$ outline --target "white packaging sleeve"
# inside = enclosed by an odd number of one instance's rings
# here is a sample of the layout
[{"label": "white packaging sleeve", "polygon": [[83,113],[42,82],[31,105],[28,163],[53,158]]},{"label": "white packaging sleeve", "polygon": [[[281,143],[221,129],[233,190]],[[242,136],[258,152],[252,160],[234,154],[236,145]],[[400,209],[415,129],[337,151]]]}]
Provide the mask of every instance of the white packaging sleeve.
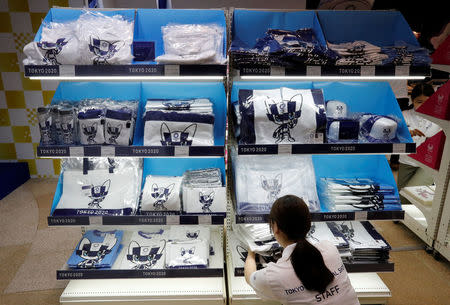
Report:
[{"label": "white packaging sleeve", "polygon": [[179,225],[175,226],[171,226],[169,233],[169,240],[193,240],[200,239],[208,241],[210,240],[210,228],[206,226],[198,225],[193,225],[195,226],[190,225],[188,226]]},{"label": "white packaging sleeve", "polygon": [[121,264],[120,269],[135,269],[139,270],[158,269],[164,269],[165,256],[166,240],[161,238],[161,234],[154,234],[154,232],[147,232],[147,230],[143,230],[141,231],[133,232],[132,236],[129,243],[124,245],[124,251],[127,251],[125,256],[123,258]]},{"label": "white packaging sleeve", "polygon": [[148,175],[145,179],[144,187],[142,191],[141,204],[141,211],[172,211],[181,212],[181,198],[180,194],[181,188],[182,177],[176,176],[160,176]]},{"label": "white packaging sleeve", "polygon": [[183,187],[183,193],[182,191],[183,201],[183,211],[187,213],[226,213],[226,188],[224,187],[199,188]]},{"label": "white packaging sleeve", "polygon": [[84,145],[93,144],[101,144],[105,143],[104,130],[104,119],[99,117],[98,118],[86,119],[79,119],[79,132],[78,132],[80,139],[80,143]]},{"label": "white packaging sleeve", "polygon": [[54,216],[93,215],[129,215],[134,213],[137,207],[138,196],[136,192],[140,179],[137,175],[135,168],[129,167],[130,168],[115,169],[111,174],[110,170],[104,169],[89,170],[85,175],[82,170],[64,170],[62,174],[62,194],[57,206],[53,214]]},{"label": "white packaging sleeve", "polygon": [[192,241],[173,241],[167,243],[165,264],[166,268],[177,268],[181,269],[200,268],[207,268],[209,264],[209,247],[208,242],[202,239],[197,239]]}]

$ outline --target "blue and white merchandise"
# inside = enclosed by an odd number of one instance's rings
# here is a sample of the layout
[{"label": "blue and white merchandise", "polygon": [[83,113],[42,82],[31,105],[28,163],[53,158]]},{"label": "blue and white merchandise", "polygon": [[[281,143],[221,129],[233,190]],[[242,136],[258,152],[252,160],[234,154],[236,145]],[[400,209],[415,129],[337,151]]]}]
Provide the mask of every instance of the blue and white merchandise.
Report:
[{"label": "blue and white merchandise", "polygon": [[341,101],[335,100],[331,100],[326,102],[326,114],[327,118],[343,118],[347,117],[348,112],[348,108],[346,103]]},{"label": "blue and white merchandise", "polygon": [[346,118],[341,118],[337,119],[327,118],[327,142],[330,143],[338,142],[339,143],[354,143],[358,142],[360,122],[356,119]]},{"label": "blue and white merchandise", "polygon": [[210,228],[206,226],[200,225],[196,225],[194,226],[190,225],[188,226],[179,225],[175,226],[171,226],[169,233],[169,240],[186,240],[190,241],[194,240],[199,239],[210,241],[211,237]]},{"label": "blue and white merchandise", "polygon": [[201,239],[194,239],[196,240],[172,241],[167,243],[165,264],[166,268],[178,268],[182,269],[199,268],[207,268],[209,264],[209,246],[208,241]]},{"label": "blue and white merchandise", "polygon": [[217,24],[169,24],[161,28],[163,42],[164,44],[164,54],[159,56],[155,59],[158,63],[171,64],[222,64],[226,61],[223,55],[223,37],[225,32],[224,28]]},{"label": "blue and white merchandise", "polygon": [[181,196],[180,192],[181,190],[182,176],[160,176],[148,175],[145,179],[145,183],[142,191],[141,204],[141,212],[150,212],[170,211],[181,212]]},{"label": "blue and white merchandise", "polygon": [[144,145],[153,146],[169,146],[174,145],[189,146],[193,145],[200,146],[205,146],[214,145],[214,114],[212,109],[212,105],[207,99],[197,99],[195,100],[169,100],[165,101],[157,100],[148,100],[146,106],[146,111],[144,115]]},{"label": "blue and white merchandise", "polygon": [[37,110],[40,133],[41,138],[40,143],[43,145],[48,145],[55,144],[55,140],[52,136],[52,130],[51,132],[52,124],[52,118],[51,109],[48,107],[38,107]]},{"label": "blue and white merchandise", "polygon": [[253,213],[260,213],[264,214],[269,213],[272,205],[276,199],[289,194],[295,195],[303,199],[312,212],[319,211],[320,207],[316,190],[315,175],[311,156],[286,155],[268,156],[233,156],[234,176],[235,178],[236,206],[238,214]]},{"label": "blue and white merchandise", "polygon": [[183,193],[182,191],[183,201],[183,211],[186,213],[195,213],[197,214],[202,213],[206,214],[211,213],[226,213],[226,207],[227,203],[226,196],[226,187],[209,187],[199,188],[183,187]]},{"label": "blue and white merchandise", "polygon": [[88,109],[85,111],[81,111],[78,113],[80,142],[85,145],[90,144],[102,144],[105,142],[104,133],[104,109]]},{"label": "blue and white merchandise", "polygon": [[133,137],[134,126],[134,122],[133,113],[131,109],[125,107],[121,109],[107,109],[105,116],[105,140],[106,144],[123,145],[123,146],[130,145],[130,142]]},{"label": "blue and white merchandise", "polygon": [[141,181],[141,169],[139,160],[127,159],[115,159],[112,163],[107,166],[102,166],[98,165],[93,168],[83,168],[83,166],[76,164],[72,167],[66,164],[76,163],[76,160],[72,160],[63,164],[63,169],[61,174],[60,183],[62,183],[62,192],[52,216],[101,215],[129,215],[134,214],[137,208],[138,198],[138,192]]},{"label": "blue and white merchandise", "polygon": [[311,143],[315,142],[316,132],[321,132],[325,129],[326,121],[325,110],[322,89],[301,89],[279,88],[281,89],[261,90],[251,90],[243,89],[239,90],[239,112],[241,119],[239,144],[250,144],[307,143]]},{"label": "blue and white merchandise", "polygon": [[125,20],[122,15],[106,16],[99,12],[89,11],[85,11],[76,21],[59,23],[55,22],[51,22],[43,26],[41,34],[41,38],[39,42],[31,42],[24,47],[24,53],[27,57],[23,61],[24,65],[86,65],[125,64],[131,64],[133,57],[131,51],[131,45],[133,41],[134,22]]},{"label": "blue and white merchandise", "polygon": [[398,125],[397,121],[393,118],[386,116],[366,114],[360,118],[360,124],[361,142],[365,141],[372,142],[398,142],[397,135],[397,129]]},{"label": "blue and white merchandise", "polygon": [[164,231],[162,228],[154,231],[149,231],[149,230],[133,232],[129,244],[125,246],[127,252],[122,261],[120,269],[133,269],[137,270],[160,269],[164,269],[166,241]]},{"label": "blue and white merchandise", "polygon": [[95,268],[111,268],[118,255],[121,245],[120,245],[124,231],[118,230],[104,232],[96,230],[91,230],[86,232],[67,262],[69,268],[78,268],[82,269]]},{"label": "blue and white merchandise", "polygon": [[274,237],[270,229],[269,224],[239,224],[233,225],[233,229],[236,233],[236,237],[248,247],[245,247],[252,251],[264,256],[270,256],[281,249],[281,247]]}]

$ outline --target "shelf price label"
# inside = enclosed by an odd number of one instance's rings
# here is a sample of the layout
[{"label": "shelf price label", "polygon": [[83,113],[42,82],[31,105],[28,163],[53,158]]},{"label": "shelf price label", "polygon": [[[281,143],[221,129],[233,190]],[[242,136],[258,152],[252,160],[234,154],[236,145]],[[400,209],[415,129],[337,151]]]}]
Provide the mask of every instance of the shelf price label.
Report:
[{"label": "shelf price label", "polygon": [[47,157],[56,156],[61,157],[65,156],[69,156],[69,148],[67,147],[59,147],[39,146],[37,152],[38,156],[43,157]]},{"label": "shelf price label", "polygon": [[266,217],[268,216],[266,215],[236,215],[236,223],[266,223],[267,221]]},{"label": "shelf price label", "polygon": [[23,68],[25,68],[25,76],[29,77],[38,76],[59,76],[59,66],[53,65],[55,66],[49,65],[37,65],[35,66],[27,65]]}]

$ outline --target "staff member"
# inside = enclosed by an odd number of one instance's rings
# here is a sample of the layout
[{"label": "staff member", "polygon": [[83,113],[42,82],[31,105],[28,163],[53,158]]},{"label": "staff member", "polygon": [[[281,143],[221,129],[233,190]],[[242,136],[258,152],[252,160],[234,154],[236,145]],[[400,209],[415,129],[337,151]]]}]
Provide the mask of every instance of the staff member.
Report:
[{"label": "staff member", "polygon": [[307,206],[302,199],[292,195],[286,195],[276,200],[273,205],[269,217],[270,225],[275,238],[284,249],[282,256],[276,263],[269,263],[266,268],[257,271],[254,252],[249,251],[245,264],[245,278],[247,282],[255,291],[257,295],[264,299],[276,300],[285,304],[336,304],[355,305],[359,304],[356,294],[351,284],[337,249],[331,242],[322,241],[313,246],[305,238],[311,227],[311,217]]}]

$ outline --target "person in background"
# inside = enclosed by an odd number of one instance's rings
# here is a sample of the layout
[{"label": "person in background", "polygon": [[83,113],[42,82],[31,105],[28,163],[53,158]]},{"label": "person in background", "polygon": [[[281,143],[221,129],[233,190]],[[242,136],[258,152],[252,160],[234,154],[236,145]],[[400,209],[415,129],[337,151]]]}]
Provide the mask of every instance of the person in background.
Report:
[{"label": "person in background", "polygon": [[254,252],[249,251],[245,264],[244,273],[246,281],[255,291],[258,296],[264,299],[276,300],[285,304],[334,304],[359,305],[358,300],[336,246],[328,241],[321,241],[314,245],[305,240],[311,226],[311,217],[308,207],[302,199],[293,195],[286,195],[276,200],[273,205],[269,217],[269,224],[276,240],[284,248],[282,256],[276,263],[269,263],[266,268],[257,271]]},{"label": "person in background", "polygon": [[[417,147],[423,143],[427,138],[431,137],[441,130],[439,126],[423,118],[416,114],[415,110],[434,93],[434,89],[430,84],[424,83],[418,83],[413,89],[411,93],[411,99],[413,104],[411,109],[403,111],[402,113],[414,142],[415,142]],[[401,155],[400,160],[397,184],[399,192],[404,186],[433,185],[433,178],[427,174],[424,169],[418,167],[414,161],[407,159],[405,155]],[[402,204],[409,203],[408,200],[401,196]]]}]

